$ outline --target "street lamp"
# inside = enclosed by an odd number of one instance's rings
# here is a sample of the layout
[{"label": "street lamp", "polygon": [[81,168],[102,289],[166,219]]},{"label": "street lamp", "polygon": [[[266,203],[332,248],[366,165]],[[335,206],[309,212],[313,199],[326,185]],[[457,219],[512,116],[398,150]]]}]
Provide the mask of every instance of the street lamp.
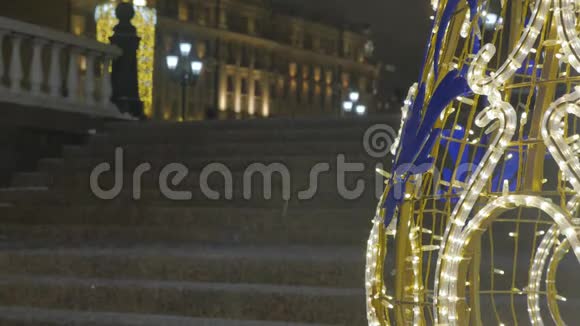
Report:
[{"label": "street lamp", "polygon": [[356,114],[361,116],[366,114],[366,110],[367,110],[366,106],[359,102],[360,98],[360,93],[356,91],[351,91],[349,94],[348,99],[350,100],[345,100],[342,104],[343,112],[348,114],[354,111]]},{"label": "street lamp", "polygon": [[191,85],[195,86],[200,77],[203,70],[203,62],[191,55],[192,51],[192,44],[187,42],[181,42],[179,45],[179,55],[170,54],[166,58],[166,63],[172,78],[181,84],[182,92],[182,105],[181,116],[183,122],[186,118],[187,87]]},{"label": "street lamp", "polygon": [[360,93],[355,91],[351,91],[353,92],[350,92],[349,97],[352,102],[357,102],[360,98]]},{"label": "street lamp", "polygon": [[343,102],[343,110],[346,112],[351,112],[354,106],[354,103],[350,101],[347,101]]}]

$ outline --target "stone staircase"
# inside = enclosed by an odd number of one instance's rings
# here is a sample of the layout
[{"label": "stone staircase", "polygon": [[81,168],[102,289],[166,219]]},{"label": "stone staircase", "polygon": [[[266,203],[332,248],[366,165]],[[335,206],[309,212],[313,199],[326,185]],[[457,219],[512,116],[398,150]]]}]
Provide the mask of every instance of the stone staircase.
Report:
[{"label": "stone staircase", "polygon": [[[366,153],[363,144],[364,131],[376,123],[398,124],[396,116],[373,120],[264,120],[190,123],[185,124],[153,123],[113,123],[93,136],[86,146],[66,146],[60,158],[46,158],[39,162],[37,171],[15,174],[11,188],[0,190],[0,325],[89,325],[93,326],[128,325],[253,325],[257,326],[294,325],[365,325],[364,286],[364,251],[381,181],[374,172],[377,161]],[[108,162],[114,167],[116,147],[123,147],[123,186],[118,196],[111,200],[98,199],[91,190],[90,173],[99,163]],[[275,174],[272,180],[272,199],[263,199],[264,184],[254,175],[251,199],[244,198],[244,172],[251,163],[284,163],[291,175],[291,198],[283,200],[283,179]],[[183,164],[191,171],[180,184],[168,184],[172,190],[191,191],[191,200],[171,201],[160,191],[159,175],[164,166],[173,162]],[[352,190],[361,179],[366,185],[364,193],[356,199],[344,199],[337,190],[338,154],[343,154],[348,162],[364,163],[364,171],[346,174],[346,186]],[[221,194],[219,199],[209,199],[200,187],[204,167],[218,161],[231,171],[233,183],[232,199],[224,199],[225,179],[216,172],[207,178],[208,186]],[[299,200],[297,194],[309,187],[312,167],[318,163],[328,163],[331,171],[320,174],[317,194],[311,199]],[[151,170],[141,176],[141,199],[134,199],[133,173],[138,164],[151,163]],[[104,173],[99,180],[101,188],[110,188],[116,179],[112,173]]]}]

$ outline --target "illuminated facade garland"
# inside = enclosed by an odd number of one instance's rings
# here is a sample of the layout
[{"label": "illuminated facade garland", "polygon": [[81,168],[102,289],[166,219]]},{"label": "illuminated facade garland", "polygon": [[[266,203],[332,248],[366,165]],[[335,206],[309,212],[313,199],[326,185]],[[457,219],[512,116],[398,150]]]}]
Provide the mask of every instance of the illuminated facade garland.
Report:
[{"label": "illuminated facade garland", "polygon": [[[555,323],[563,326],[565,317],[560,314],[559,305],[568,301],[556,289],[556,275],[560,261],[570,251],[580,260],[580,226],[575,218],[580,196],[580,138],[576,125],[580,118],[580,87],[556,100],[558,87],[564,85],[570,90],[580,74],[580,39],[577,32],[576,2],[569,0],[504,1],[491,8],[489,2],[441,0],[431,2],[435,11],[433,30],[421,85],[426,96],[416,97],[418,85],[413,86],[403,108],[402,130],[415,113],[423,114],[422,120],[429,120],[429,108],[421,106],[431,101],[444,82],[443,72],[457,69],[464,72],[473,96],[461,96],[443,110],[440,121],[429,127],[434,130],[450,128],[451,132],[439,138],[433,148],[434,167],[428,172],[404,179],[409,189],[403,203],[384,203],[391,187],[398,182],[397,171],[381,173],[389,179],[381,205],[396,205],[396,216],[387,220],[384,208],[377,211],[367,249],[367,315],[370,325],[482,325],[483,318],[491,318],[501,326],[510,318],[519,323],[514,296],[527,296],[528,323],[543,326],[541,296],[546,295],[546,307]],[[523,234],[519,225],[526,223],[536,226],[530,248],[533,254],[525,276],[517,262],[509,273],[491,263],[490,313],[482,316],[479,272],[482,239],[498,221],[513,223],[517,230],[505,233],[516,241]],[[450,180],[444,180],[450,173],[441,173],[449,166],[445,159],[453,152],[449,145],[443,149],[442,140],[455,143],[461,154],[454,154],[455,164],[461,164],[464,154],[470,154],[475,170],[464,181],[452,165]],[[550,190],[543,174],[546,151],[560,171],[556,190]],[[384,266],[388,243],[387,232],[395,237],[395,266]],[[499,312],[493,298],[498,295],[510,295],[510,314]],[[509,274],[512,278],[512,288],[496,292],[493,280]],[[397,275],[394,285],[384,281],[385,270],[394,270],[397,274],[412,271],[408,276]],[[502,43],[501,34],[512,37],[513,45],[496,53],[496,45]],[[521,21],[521,35],[516,39],[503,24],[509,20],[513,29]],[[403,131],[395,142],[393,155],[404,153]],[[521,217],[524,209],[549,218],[533,220]],[[515,179],[511,180],[505,176],[509,164],[517,166]],[[521,290],[513,286],[522,274],[527,286]],[[530,93],[525,103],[515,95],[521,89]],[[455,24],[448,13],[459,13],[464,19]],[[476,133],[472,127],[480,127],[480,138],[472,139]],[[489,104],[483,109],[477,107],[483,98]],[[425,222],[429,217],[433,221],[426,229]],[[552,225],[547,231],[541,230],[542,225]],[[555,203],[553,196],[560,196],[560,204]],[[545,277],[545,290],[540,289]],[[489,65],[497,54],[494,66]],[[503,217],[515,213],[515,218]],[[485,146],[477,146],[485,139]]]},{"label": "illuminated facade garland", "polygon": [[[145,6],[140,2],[134,2],[135,16],[132,21],[137,30],[137,34],[141,38],[138,53],[138,68],[139,90],[140,97],[144,104],[144,111],[146,116],[151,117],[153,108],[153,81],[155,48],[155,28],[157,21],[157,17],[156,10]],[[95,19],[97,26],[97,40],[104,43],[110,43],[109,39],[113,34],[113,28],[117,25],[118,21],[115,15],[116,1],[114,1],[97,6],[95,10]]]}]

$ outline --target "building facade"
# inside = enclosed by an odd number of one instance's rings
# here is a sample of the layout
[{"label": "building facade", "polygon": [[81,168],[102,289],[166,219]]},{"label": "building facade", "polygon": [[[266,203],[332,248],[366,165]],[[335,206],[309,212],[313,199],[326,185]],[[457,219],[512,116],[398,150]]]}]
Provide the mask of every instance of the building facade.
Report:
[{"label": "building facade", "polygon": [[[369,114],[374,113],[377,108],[374,98],[378,67],[372,60],[372,44],[369,39],[368,30],[350,28],[343,24],[327,23],[314,19],[307,19],[286,9],[274,5],[268,0],[151,0],[139,2],[157,10],[157,17],[153,71],[153,93],[152,106],[147,114],[154,119],[176,120],[181,119],[181,89],[179,84],[172,79],[166,65],[166,56],[176,52],[179,42],[186,41],[194,44],[194,52],[204,63],[204,70],[199,82],[188,90],[185,120],[201,120],[211,112],[223,117],[258,117],[332,115],[341,115],[343,101],[347,99],[350,92],[355,91],[360,94],[360,103],[365,105]],[[71,8],[71,32],[78,34],[95,35],[94,8],[101,3],[97,1],[73,0]]]}]

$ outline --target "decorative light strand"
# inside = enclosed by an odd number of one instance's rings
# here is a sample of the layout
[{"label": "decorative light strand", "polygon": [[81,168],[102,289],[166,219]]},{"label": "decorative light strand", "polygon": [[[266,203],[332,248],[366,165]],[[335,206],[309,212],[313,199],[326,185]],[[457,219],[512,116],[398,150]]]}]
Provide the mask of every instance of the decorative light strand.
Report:
[{"label": "decorative light strand", "polygon": [[497,50],[493,44],[486,44],[482,49],[472,64],[473,72],[471,75],[470,87],[478,94],[484,94],[492,92],[489,88],[496,89],[502,86],[506,81],[510,79],[523,64],[528,55],[532,50],[535,43],[544,25],[550,8],[551,0],[537,0],[529,22],[522,33],[521,37],[506,61],[490,76],[486,76],[487,66]]},{"label": "decorative light strand", "polygon": [[383,294],[387,290],[381,290],[381,293],[376,293],[375,288],[378,286],[384,289],[384,285],[381,285],[382,279],[377,277],[377,272],[379,261],[379,254],[380,246],[384,244],[379,243],[379,234],[384,227],[383,224],[383,218],[381,218],[380,214],[377,214],[373,220],[373,225],[367,245],[366,262],[365,278],[367,318],[369,326],[382,326],[381,321],[378,316],[374,303],[381,300],[381,298],[376,296]]},{"label": "decorative light strand", "polygon": [[[515,74],[531,51],[536,40],[545,22],[546,16],[549,10],[550,1],[544,0],[537,0],[529,24],[524,30],[520,39],[514,50],[496,72],[486,76],[487,66],[496,52],[495,46],[487,43],[473,61],[468,76],[469,85],[476,94],[487,96],[492,108],[496,106],[504,115],[504,125],[492,124],[489,129],[500,128],[497,138],[507,135],[497,145],[493,144],[486,154],[476,172],[469,181],[469,185],[453,212],[444,234],[443,241],[437,262],[435,284],[436,297],[434,303],[436,324],[440,322],[454,324],[457,320],[456,311],[449,307],[456,297],[457,273],[444,272],[451,266],[457,265],[462,258],[457,252],[469,241],[459,237],[476,200],[500,159],[504,154],[514,134],[517,123],[515,111],[511,105],[501,99],[500,87]],[[481,127],[489,125],[494,114],[492,112],[483,125],[479,114],[476,124]],[[443,306],[448,305],[444,309],[438,310],[440,302]],[[451,255],[447,254],[447,250],[456,253]],[[444,264],[444,271],[440,269]],[[440,288],[439,282],[443,283]]]},{"label": "decorative light strand", "polygon": [[[486,205],[468,224],[464,231],[460,234],[456,241],[452,241],[446,254],[452,257],[461,257],[465,246],[472,237],[475,232],[481,231],[484,226],[489,224],[502,213],[513,208],[524,207],[536,208],[544,212],[551,217],[573,247],[579,246],[580,242],[577,236],[569,215],[560,207],[554,204],[548,199],[536,196],[520,195],[509,195],[500,197]],[[453,259],[446,262],[443,266],[442,275],[447,275],[448,277],[442,277],[440,294],[446,291],[446,298],[456,298],[458,285],[457,280],[460,259]],[[450,325],[457,325],[457,300],[441,300],[441,305],[445,307],[447,314],[441,314],[442,323],[447,323]]]},{"label": "decorative light strand", "polygon": [[550,261],[547,272],[546,283],[547,300],[548,306],[552,319],[556,325],[566,325],[563,320],[560,313],[557,300],[566,301],[566,299],[559,295],[558,296],[556,285],[556,278],[559,265],[564,256],[569,252],[570,248],[570,244],[565,238],[558,246],[555,250]]},{"label": "decorative light strand", "polygon": [[[457,235],[463,227],[476,201],[500,159],[505,153],[509,143],[514,136],[517,123],[517,115],[513,107],[501,99],[501,93],[495,88],[491,86],[479,87],[485,77],[482,77],[483,62],[487,63],[495,53],[495,48],[489,45],[476,56],[468,74],[468,81],[474,92],[488,97],[491,106],[486,108],[477,115],[475,123],[481,128],[489,127],[494,128],[499,126],[499,131],[486,152],[475,172],[470,179],[466,190],[462,195],[451,216],[444,233],[443,240],[437,261],[435,274],[434,291],[436,295],[434,299],[434,307],[436,323],[439,323],[439,315],[448,315],[443,313],[438,313],[438,306],[440,301],[448,301],[448,289],[439,289],[439,283],[443,278],[447,282],[452,275],[441,273],[441,265],[445,263],[446,257],[446,247],[450,244],[457,245]],[[452,255],[452,259],[461,258]]]},{"label": "decorative light strand", "polygon": [[[418,305],[421,300],[421,296],[422,286],[421,281],[422,277],[421,272],[422,256],[423,248],[420,246],[419,239],[421,239],[423,230],[419,227],[415,227],[410,230],[409,239],[411,247],[411,254],[412,252],[411,260],[413,275],[413,285],[412,290],[413,302]],[[422,310],[417,306],[413,310],[413,325],[418,325],[422,324]]]},{"label": "decorative light strand", "polygon": [[542,326],[544,325],[541,314],[539,299],[540,286],[545,265],[553,246],[559,235],[559,230],[557,226],[552,226],[543,238],[535,254],[529,274],[529,282],[527,288],[528,295],[527,299],[529,316],[532,325]]},{"label": "decorative light strand", "polygon": [[401,109],[401,124],[399,130],[398,135],[395,139],[391,148],[391,154],[396,155],[400,142],[405,122],[409,113],[410,106],[413,104],[413,101],[417,94],[418,88],[418,84],[416,83],[411,86],[409,90],[403,106]]},{"label": "decorative light strand", "polygon": [[[576,192],[580,192],[580,161],[574,153],[573,149],[563,136],[561,125],[567,115],[571,114],[580,117],[580,87],[576,87],[575,92],[565,95],[552,104],[545,113],[543,121],[542,135],[546,146],[561,170],[569,181]],[[574,248],[574,250],[580,252],[580,248]],[[571,201],[571,207],[576,205]]]},{"label": "decorative light strand", "polygon": [[562,61],[570,64],[576,71],[580,72],[580,39],[576,30],[577,22],[575,8],[577,8],[577,3],[573,0],[554,0],[554,15],[556,19],[558,36],[560,40],[561,48],[565,55],[561,57]]},{"label": "decorative light strand", "polygon": [[[388,230],[384,230],[384,213],[382,209],[385,200],[386,190],[377,208],[373,222],[373,226],[367,244],[365,279],[366,293],[367,319],[370,326],[380,326],[387,322],[379,318],[379,312],[377,312],[375,307],[381,306],[381,296],[386,295],[386,289],[384,283],[383,277],[379,271],[382,269],[379,264],[383,264],[381,252],[382,245],[386,247],[387,243],[380,243],[381,234],[386,235],[390,234],[396,236],[396,218],[392,222]],[[400,140],[404,126],[409,110],[418,91],[418,84],[414,83],[410,88],[406,99],[402,108],[401,125],[397,136],[393,143],[391,151],[395,156],[400,145]],[[376,173],[388,175],[381,170]],[[377,293],[378,288],[382,289]]]}]

